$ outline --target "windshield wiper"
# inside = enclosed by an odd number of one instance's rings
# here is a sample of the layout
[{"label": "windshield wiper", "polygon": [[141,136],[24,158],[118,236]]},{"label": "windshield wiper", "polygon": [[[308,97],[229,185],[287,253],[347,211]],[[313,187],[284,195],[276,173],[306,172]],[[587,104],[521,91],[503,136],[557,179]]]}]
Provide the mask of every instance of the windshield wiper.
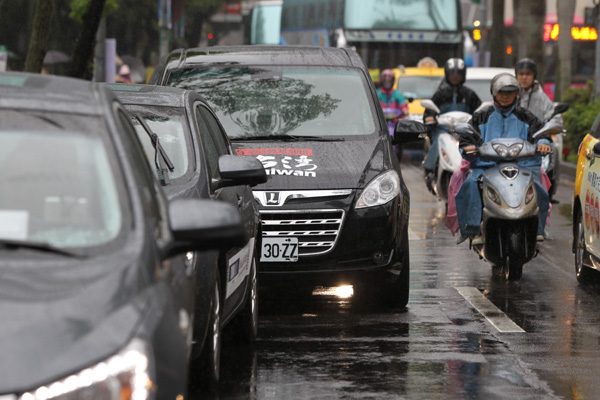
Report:
[{"label": "windshield wiper", "polygon": [[159,138],[157,134],[153,132],[146,122],[144,118],[139,115],[135,117],[140,123],[150,138],[153,146],[155,150],[155,158],[154,162],[157,169],[157,174],[161,184],[165,185],[169,185],[168,173],[165,173],[167,169],[172,172],[174,170],[174,166],[160,142]]},{"label": "windshield wiper", "polygon": [[0,239],[0,248],[14,249],[23,248],[36,250],[68,256],[74,258],[85,258],[86,256],[69,251],[52,245],[46,242],[39,242],[18,240],[8,239]]},{"label": "windshield wiper", "polygon": [[236,141],[253,141],[257,140],[278,141],[337,141],[343,141],[346,139],[339,137],[327,137],[311,136],[281,135],[261,135],[255,136],[234,137],[229,140]]}]

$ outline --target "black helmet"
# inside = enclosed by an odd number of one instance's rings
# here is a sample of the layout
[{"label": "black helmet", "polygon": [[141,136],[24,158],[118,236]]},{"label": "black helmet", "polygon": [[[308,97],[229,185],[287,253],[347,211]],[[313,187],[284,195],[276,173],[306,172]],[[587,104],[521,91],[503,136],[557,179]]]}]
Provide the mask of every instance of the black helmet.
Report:
[{"label": "black helmet", "polygon": [[537,67],[536,62],[529,58],[522,58],[516,63],[515,68],[515,75],[517,75],[519,70],[527,69],[532,71],[534,75],[534,79],[538,78],[537,77]]},{"label": "black helmet", "polygon": [[451,74],[456,73],[461,76],[461,80],[459,84],[461,85],[465,82],[466,76],[466,65],[463,59],[457,58],[451,58],[446,61],[444,68],[445,79],[448,84],[450,84],[449,78]]}]

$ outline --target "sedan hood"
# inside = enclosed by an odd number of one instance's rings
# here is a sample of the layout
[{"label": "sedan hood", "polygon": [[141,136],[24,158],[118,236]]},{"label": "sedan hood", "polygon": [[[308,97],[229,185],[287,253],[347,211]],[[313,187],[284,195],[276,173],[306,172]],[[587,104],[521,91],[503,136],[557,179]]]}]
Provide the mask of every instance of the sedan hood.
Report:
[{"label": "sedan hood", "polygon": [[32,261],[14,260],[3,260],[0,266],[0,351],[2,355],[0,363],[0,394],[17,393],[34,389],[61,379],[107,358],[120,350],[130,340],[140,322],[145,302],[145,293],[139,291],[140,277],[136,275],[135,260],[124,264],[122,252],[119,257],[107,255],[86,262],[52,256]]},{"label": "sedan hood", "polygon": [[265,141],[237,141],[232,144],[237,155],[257,157],[262,163],[268,176],[268,181],[252,188],[258,190],[278,190],[301,189],[307,190],[320,189],[354,189],[363,187],[372,178],[383,170],[385,161],[384,152],[387,138],[379,137],[375,139],[321,142],[317,141],[287,142]]}]

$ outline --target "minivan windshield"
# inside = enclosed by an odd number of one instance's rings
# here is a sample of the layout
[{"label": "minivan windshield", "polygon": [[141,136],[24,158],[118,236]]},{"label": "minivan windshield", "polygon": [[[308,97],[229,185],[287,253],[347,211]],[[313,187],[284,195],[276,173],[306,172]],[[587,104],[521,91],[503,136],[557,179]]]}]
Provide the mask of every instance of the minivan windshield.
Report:
[{"label": "minivan windshield", "polygon": [[[33,115],[20,111],[0,111],[0,189],[0,240],[43,243],[60,249],[100,246],[116,239],[123,227],[123,210],[115,180],[114,169],[111,165],[104,142],[99,135],[89,134],[103,124],[97,117],[59,117],[40,113]],[[74,131],[77,126],[83,130]]]},{"label": "minivan windshield", "polygon": [[168,81],[169,85],[197,91],[204,96],[213,108],[231,140],[267,136],[281,137],[285,135],[300,137],[344,137],[375,134],[377,119],[366,80],[358,70],[342,68],[279,66],[257,66],[255,67],[233,67],[204,69],[192,68],[173,71]]}]

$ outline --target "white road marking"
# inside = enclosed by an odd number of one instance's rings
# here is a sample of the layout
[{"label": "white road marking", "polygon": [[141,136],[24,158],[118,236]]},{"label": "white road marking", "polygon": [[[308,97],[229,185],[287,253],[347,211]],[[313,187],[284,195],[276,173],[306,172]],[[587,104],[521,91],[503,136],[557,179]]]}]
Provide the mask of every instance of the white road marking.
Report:
[{"label": "white road marking", "polygon": [[499,309],[476,288],[474,287],[456,287],[456,290],[477,310],[500,332],[507,333],[522,333],[526,332],[513,321],[503,312]]}]

